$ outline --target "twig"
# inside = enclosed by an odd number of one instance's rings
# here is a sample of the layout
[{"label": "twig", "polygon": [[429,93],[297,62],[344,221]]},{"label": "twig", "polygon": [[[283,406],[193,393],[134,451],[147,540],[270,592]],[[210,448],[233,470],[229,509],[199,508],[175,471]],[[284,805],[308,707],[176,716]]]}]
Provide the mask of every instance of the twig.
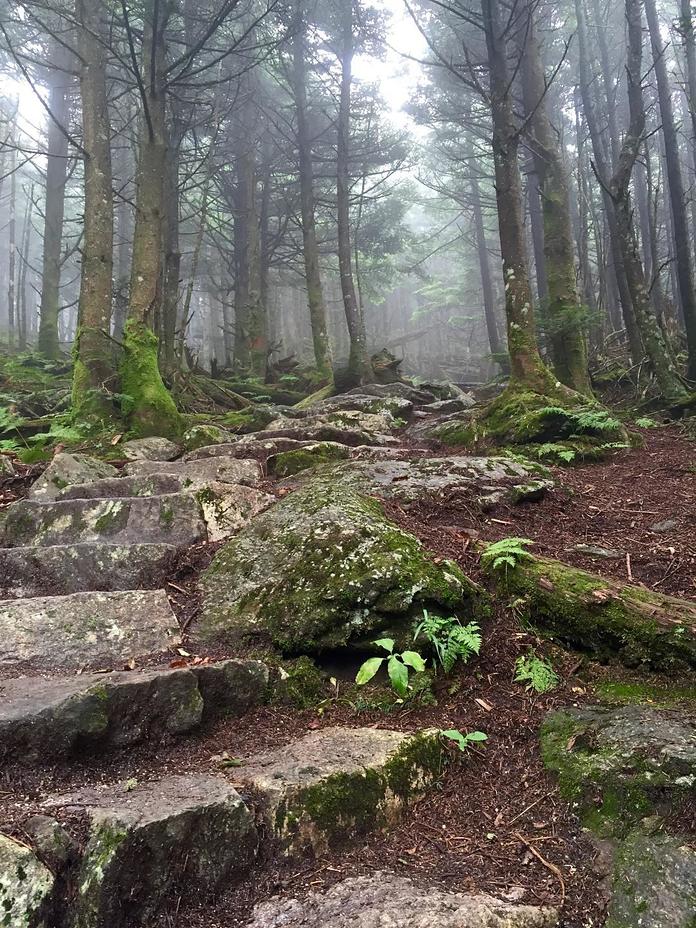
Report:
[{"label": "twig", "polygon": [[556,876],[559,882],[561,889],[561,906],[564,904],[566,896],[566,889],[561,870],[554,864],[545,859],[537,849],[526,839],[518,832],[514,832],[515,837],[526,846],[530,853],[540,861],[540,863]]},{"label": "twig", "polygon": [[627,551],[626,556],[626,567],[628,580],[631,582],[633,581],[633,578],[631,566],[631,560],[630,555]]}]

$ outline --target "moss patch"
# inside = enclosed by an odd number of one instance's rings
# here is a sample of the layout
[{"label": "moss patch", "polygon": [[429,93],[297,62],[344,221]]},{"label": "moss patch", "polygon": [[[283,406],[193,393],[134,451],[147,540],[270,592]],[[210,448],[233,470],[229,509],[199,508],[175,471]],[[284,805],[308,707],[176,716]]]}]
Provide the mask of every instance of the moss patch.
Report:
[{"label": "moss patch", "polygon": [[163,383],[158,364],[158,338],[146,325],[129,320],[124,331],[124,350],[121,368],[122,409],[128,420],[134,437],[162,436],[175,439],[183,433],[184,422],[170,394]]},{"label": "moss patch", "polygon": [[322,442],[307,447],[280,453],[271,457],[268,462],[269,471],[280,478],[288,477],[305,470],[321,466],[321,465],[348,458],[350,454],[349,449],[336,443]]}]

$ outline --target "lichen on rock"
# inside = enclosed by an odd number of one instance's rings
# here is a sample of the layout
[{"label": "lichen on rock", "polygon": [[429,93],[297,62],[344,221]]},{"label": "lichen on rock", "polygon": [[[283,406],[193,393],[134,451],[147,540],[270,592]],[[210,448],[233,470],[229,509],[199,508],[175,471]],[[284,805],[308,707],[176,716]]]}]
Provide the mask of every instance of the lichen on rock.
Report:
[{"label": "lichen on rock", "polygon": [[451,562],[433,560],[414,537],[387,520],[379,504],[350,489],[318,479],[287,497],[249,524],[220,550],[200,581],[204,596],[198,632],[205,639],[221,636],[229,640],[259,638],[290,654],[312,653],[367,642],[382,632],[393,631],[411,638],[413,624],[425,608],[480,620],[484,606],[484,593]]}]

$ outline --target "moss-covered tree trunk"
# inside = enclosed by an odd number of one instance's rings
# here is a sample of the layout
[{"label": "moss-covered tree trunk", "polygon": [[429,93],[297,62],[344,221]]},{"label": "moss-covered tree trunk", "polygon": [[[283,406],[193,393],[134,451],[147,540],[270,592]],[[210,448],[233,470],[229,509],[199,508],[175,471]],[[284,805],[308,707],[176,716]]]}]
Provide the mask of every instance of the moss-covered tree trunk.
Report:
[{"label": "moss-covered tree trunk", "polygon": [[491,354],[502,368],[506,367],[502,360],[505,349],[501,339],[496,311],[496,307],[485,226],[478,179],[475,170],[471,172],[469,181],[471,194],[472,214],[483,297],[486,327]]},{"label": "moss-covered tree trunk", "polygon": [[508,345],[512,379],[511,388],[523,387],[539,394],[551,396],[557,393],[556,380],[541,359],[536,340],[532,297],[527,270],[520,175],[518,161],[519,131],[515,123],[510,92],[510,83],[504,27],[501,22],[499,0],[481,0],[490,76],[490,101],[493,126],[493,147],[496,196],[504,279]]},{"label": "moss-covered tree trunk", "polygon": [[48,358],[55,359],[60,356],[58,321],[61,307],[60,300],[61,253],[68,158],[68,137],[63,129],[67,126],[69,117],[68,90],[73,79],[68,73],[69,58],[67,50],[55,40],[51,53],[51,61],[54,67],[49,76],[49,94],[48,105],[54,118],[49,120],[48,128],[41,293],[38,350]]},{"label": "moss-covered tree trunk", "polygon": [[110,129],[106,84],[106,65],[104,53],[105,31],[102,5],[96,0],[77,0],[76,12],[80,27],[78,31],[78,49],[81,61],[80,82],[82,106],[85,190],[84,229],[78,323],[72,393],[73,410],[76,416],[110,418],[113,414],[113,407],[105,391],[106,384],[115,377],[112,344],[109,337],[111,316],[113,257],[113,207]]},{"label": "moss-covered tree trunk", "polygon": [[325,377],[331,376],[331,351],[328,333],[326,308],[321,277],[315,219],[315,201],[311,138],[307,115],[307,105],[305,28],[303,0],[296,2],[296,29],[293,46],[293,89],[297,122],[297,141],[299,157],[299,171],[304,263],[310,319],[315,360],[318,371]]},{"label": "moss-covered tree trunk", "polygon": [[537,10],[528,2],[526,6],[525,34],[522,43],[522,84],[525,110],[530,122],[533,140],[534,163],[539,183],[543,221],[543,242],[548,298],[545,310],[548,330],[547,334],[555,371],[561,382],[580,393],[590,394],[585,316],[578,302],[572,230],[567,176],[557,134],[552,126],[547,107],[547,86],[534,19]]},{"label": "moss-covered tree trunk", "polygon": [[166,171],[167,141],[165,120],[166,106],[164,76],[164,28],[170,13],[169,5],[148,0],[145,5],[141,71],[143,78],[141,93],[143,111],[141,121],[138,168],[136,179],[136,212],[129,307],[123,342],[124,350],[121,369],[123,394],[127,397],[124,407],[133,432],[142,435],[176,435],[181,431],[182,422],[172,398],[163,383],[158,364],[158,339],[155,333],[155,324],[161,309],[161,295],[164,207],[164,180]]},{"label": "moss-covered tree trunk", "polygon": [[650,299],[633,227],[633,213],[629,189],[632,173],[643,139],[645,120],[642,87],[642,33],[640,0],[625,0],[626,17],[628,30],[627,77],[629,112],[629,124],[621,149],[616,169],[608,185],[614,208],[620,245],[636,318],[647,354],[660,391],[667,402],[677,403],[687,398],[687,392],[667,348],[662,331],[650,305]]}]

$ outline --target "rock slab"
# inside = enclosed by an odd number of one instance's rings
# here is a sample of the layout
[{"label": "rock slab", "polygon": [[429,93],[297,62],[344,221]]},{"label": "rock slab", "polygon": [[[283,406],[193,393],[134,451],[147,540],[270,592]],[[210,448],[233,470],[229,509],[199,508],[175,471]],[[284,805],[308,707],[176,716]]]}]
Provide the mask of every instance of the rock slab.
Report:
[{"label": "rock slab", "polygon": [[50,871],[40,862],[29,848],[4,835],[0,835],[0,925],[10,928],[52,928],[46,913],[46,904],[54,885],[54,878]]},{"label": "rock slab", "polygon": [[355,928],[553,928],[559,924],[559,913],[555,909],[505,903],[487,895],[470,895],[448,892],[438,887],[420,888],[406,878],[385,873],[346,879],[323,892],[313,892],[303,899],[276,898],[258,906],[246,928]]}]

